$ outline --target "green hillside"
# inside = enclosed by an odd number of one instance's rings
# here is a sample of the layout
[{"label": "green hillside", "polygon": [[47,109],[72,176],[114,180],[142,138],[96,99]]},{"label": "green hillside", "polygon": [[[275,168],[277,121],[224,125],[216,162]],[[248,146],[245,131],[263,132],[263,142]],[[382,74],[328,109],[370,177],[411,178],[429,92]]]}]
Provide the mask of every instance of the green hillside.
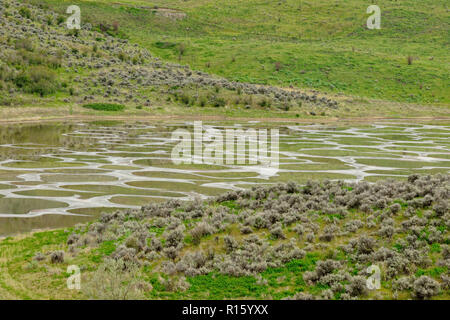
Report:
[{"label": "green hillside", "polygon": [[83,22],[89,22],[95,26],[115,26],[121,35],[147,48],[154,54],[164,59],[190,65],[194,69],[225,76],[229,79],[248,82],[317,89],[321,91],[403,102],[443,104],[450,102],[449,85],[449,21],[448,7],[445,0],[403,1],[380,0],[376,2],[381,9],[381,30],[370,30],[366,28],[366,9],[371,2],[359,0],[340,1],[336,0],[289,0],[279,1],[257,0],[230,0],[219,2],[211,0],[182,1],[178,0],[150,1],[129,0],[113,1],[74,1],[32,0],[33,3],[45,3],[52,9],[62,14],[70,3],[81,6]]},{"label": "green hillside", "polygon": [[[335,116],[345,113],[354,115],[346,105],[317,92],[232,81],[212,74],[194,70],[185,65],[163,61],[135,43],[129,41],[115,22],[112,26],[101,23],[93,27],[86,21],[81,29],[68,29],[65,23],[67,16],[43,7],[7,0],[0,8],[1,27],[0,33],[0,119],[6,120],[27,117],[41,118],[83,115],[113,115],[146,116],[160,114],[216,115],[220,113],[230,116],[257,116],[282,117]],[[17,109],[20,105],[34,109]],[[421,113],[407,112],[418,117]],[[429,113],[431,107],[421,111]],[[438,110],[434,115],[444,112]],[[438,106],[433,109],[444,109]]]}]

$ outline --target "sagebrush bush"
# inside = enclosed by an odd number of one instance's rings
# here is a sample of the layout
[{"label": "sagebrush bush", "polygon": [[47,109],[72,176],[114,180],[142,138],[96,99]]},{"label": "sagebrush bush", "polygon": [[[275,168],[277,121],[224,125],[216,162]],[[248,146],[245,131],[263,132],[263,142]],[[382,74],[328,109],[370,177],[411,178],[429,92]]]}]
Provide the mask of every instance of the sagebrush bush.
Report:
[{"label": "sagebrush bush", "polygon": [[25,50],[30,52],[33,51],[34,47],[33,42],[31,39],[27,38],[20,38],[22,39],[17,39],[15,42],[15,49],[18,50]]},{"label": "sagebrush bush", "polygon": [[346,288],[348,293],[352,296],[358,296],[365,295],[367,292],[366,278],[361,276],[356,276],[351,278],[350,283]]},{"label": "sagebrush bush", "polygon": [[282,227],[280,223],[276,223],[270,230],[270,232],[273,237],[277,239],[285,239],[286,237],[282,229]]},{"label": "sagebrush bush", "polygon": [[[445,268],[450,267],[450,251],[448,243],[449,212],[439,213],[432,209],[440,200],[447,200],[448,196],[444,186],[448,185],[448,175],[429,178],[419,176],[411,182],[386,181],[374,184],[360,183],[351,184],[329,181],[322,183],[310,182],[303,188],[293,184],[282,184],[230,192],[206,201],[198,200],[190,202],[171,201],[151,204],[139,210],[126,210],[102,215],[100,221],[86,226],[78,226],[68,240],[71,247],[84,245],[94,247],[108,238],[116,240],[117,246],[110,257],[151,268],[152,272],[161,275],[161,290],[174,291],[186,289],[186,282],[179,276],[190,277],[217,274],[239,277],[243,276],[254,277],[258,283],[272,283],[271,275],[286,270],[299,275],[306,292],[296,298],[345,299],[366,298],[367,266],[374,264],[381,268],[384,289],[382,298],[391,293],[394,298],[397,291],[419,299],[431,298],[442,290],[447,290],[450,281]],[[371,210],[361,210],[366,204]],[[380,199],[386,200],[379,207]],[[246,229],[254,231],[249,235]]]},{"label": "sagebrush bush", "polygon": [[440,290],[440,286],[438,282],[431,278],[427,276],[422,276],[415,280],[413,286],[414,293],[418,299],[427,299],[438,294]]},{"label": "sagebrush bush", "polygon": [[214,228],[206,222],[200,222],[190,231],[193,241],[194,244],[199,244],[201,240],[201,238],[210,234],[214,232]]},{"label": "sagebrush bush", "polygon": [[102,300],[136,300],[145,298],[143,287],[150,291],[151,285],[144,286],[141,284],[139,267],[135,263],[121,259],[106,259],[93,274],[86,283],[83,283],[82,288],[83,292],[91,299]]},{"label": "sagebrush bush", "polygon": [[43,253],[39,252],[38,253],[37,252],[33,258],[33,260],[37,261],[41,261],[45,260],[46,256]]},{"label": "sagebrush bush", "polygon": [[168,233],[166,237],[166,241],[165,246],[168,247],[176,247],[182,242],[184,238],[184,234],[182,229],[180,228],[176,228],[178,229],[173,230]]},{"label": "sagebrush bush", "polygon": [[64,251],[56,251],[51,253],[50,258],[51,263],[63,263],[64,261]]}]

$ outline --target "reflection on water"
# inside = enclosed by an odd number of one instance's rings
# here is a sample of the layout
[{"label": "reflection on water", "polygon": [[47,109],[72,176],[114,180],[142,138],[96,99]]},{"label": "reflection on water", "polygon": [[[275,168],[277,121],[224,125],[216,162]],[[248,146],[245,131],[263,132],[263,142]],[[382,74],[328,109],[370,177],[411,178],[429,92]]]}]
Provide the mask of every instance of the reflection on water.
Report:
[{"label": "reflection on water", "polygon": [[150,201],[162,201],[173,198],[182,200],[216,195],[230,189],[246,188],[259,184],[268,184],[293,180],[303,184],[309,179],[335,179],[375,181],[387,177],[402,179],[412,173],[429,174],[450,172],[450,125],[439,125],[378,123],[370,125],[308,125],[282,124],[264,124],[256,122],[244,122],[239,124],[209,123],[203,126],[223,130],[228,127],[251,128],[278,128],[280,132],[280,169],[276,175],[271,177],[262,175],[261,167],[248,165],[176,165],[170,161],[171,151],[176,142],[171,140],[171,132],[180,128],[192,131],[192,123],[150,123],[91,122],[85,123],[30,124],[26,125],[0,126],[0,235],[31,230],[37,228],[69,226],[90,219],[105,210],[115,210],[119,208],[136,208]]}]

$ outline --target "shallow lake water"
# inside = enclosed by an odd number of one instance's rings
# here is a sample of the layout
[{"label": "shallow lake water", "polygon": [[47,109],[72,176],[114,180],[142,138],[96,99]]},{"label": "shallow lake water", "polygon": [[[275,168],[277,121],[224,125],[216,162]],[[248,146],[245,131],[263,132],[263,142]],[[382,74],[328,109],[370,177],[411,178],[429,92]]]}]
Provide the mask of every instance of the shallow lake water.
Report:
[{"label": "shallow lake water", "polygon": [[36,229],[69,226],[92,219],[102,212],[112,211],[118,208],[137,208],[151,202],[176,198],[182,200],[216,195],[228,190],[291,181],[303,183],[310,179],[340,179],[348,181],[364,180],[371,182],[385,178],[405,179],[411,173],[427,174],[448,173],[450,169],[450,125],[444,124],[435,125],[383,122],[369,124],[330,124],[326,125],[285,123],[281,124],[265,124],[255,121],[236,123],[203,123],[204,130],[214,128],[224,133],[226,128],[279,129],[279,170],[269,176],[260,165],[224,164],[220,165],[188,164],[175,165],[171,160],[171,152],[178,142],[171,139],[173,130],[182,129],[193,132],[193,122],[159,122],[155,123],[98,121],[100,122],[11,125],[0,126],[0,236]]}]

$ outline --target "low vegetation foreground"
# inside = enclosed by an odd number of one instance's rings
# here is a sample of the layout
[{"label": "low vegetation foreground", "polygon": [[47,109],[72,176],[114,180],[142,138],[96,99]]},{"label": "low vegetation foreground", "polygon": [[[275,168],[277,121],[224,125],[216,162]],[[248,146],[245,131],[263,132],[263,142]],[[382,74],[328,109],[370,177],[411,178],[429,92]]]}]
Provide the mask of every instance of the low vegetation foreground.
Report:
[{"label": "low vegetation foreground", "polygon": [[[309,182],[303,186],[290,183],[226,193],[207,201],[180,202],[173,201],[145,206],[138,210],[126,210],[102,215],[98,221],[79,225],[69,229],[40,232],[16,238],[7,238],[0,242],[0,298],[45,299],[76,299],[83,298],[108,299],[321,299],[449,299],[450,276],[449,207],[450,179],[448,175],[424,176],[412,175],[404,182],[388,180],[375,183]],[[70,266],[78,268],[81,273],[80,290],[69,290],[66,283],[71,274]],[[379,270],[379,286],[369,290],[366,283],[374,270]]]}]

